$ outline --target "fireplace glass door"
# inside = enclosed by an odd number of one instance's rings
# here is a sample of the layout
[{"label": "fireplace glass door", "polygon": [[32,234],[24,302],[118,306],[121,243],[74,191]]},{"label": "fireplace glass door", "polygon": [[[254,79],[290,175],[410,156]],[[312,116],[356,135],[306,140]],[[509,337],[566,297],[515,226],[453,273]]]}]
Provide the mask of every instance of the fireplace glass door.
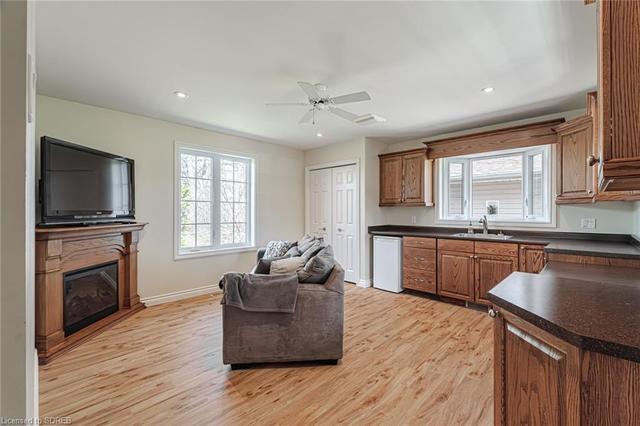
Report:
[{"label": "fireplace glass door", "polygon": [[64,311],[63,309],[65,335],[69,335],[117,311],[118,307],[118,262],[101,265],[64,274]]}]

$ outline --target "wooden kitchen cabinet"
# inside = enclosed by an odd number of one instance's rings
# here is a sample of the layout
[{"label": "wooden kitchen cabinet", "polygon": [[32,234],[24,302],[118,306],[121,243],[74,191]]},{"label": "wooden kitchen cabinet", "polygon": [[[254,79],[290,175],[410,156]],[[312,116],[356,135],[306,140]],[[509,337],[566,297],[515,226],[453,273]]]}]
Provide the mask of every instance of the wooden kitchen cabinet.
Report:
[{"label": "wooden kitchen cabinet", "polygon": [[501,311],[496,314],[494,325],[494,424],[499,425],[529,424],[552,425],[581,425],[580,410],[580,352],[578,348],[544,331],[505,311]]},{"label": "wooden kitchen cabinet", "polygon": [[556,156],[556,181],[557,185],[556,204],[571,203],[593,203],[597,186],[597,177],[594,171],[594,167],[589,162],[589,158],[593,158],[594,154],[593,120],[591,116],[587,115],[566,122],[555,127],[558,137],[558,142]]},{"label": "wooden kitchen cabinet", "polygon": [[538,273],[544,268],[546,261],[543,245],[536,245],[520,244],[519,267],[519,272]]},{"label": "wooden kitchen cabinet", "polygon": [[474,301],[475,294],[474,285],[474,255],[471,253],[444,251],[438,250],[438,264],[437,268],[438,276],[437,291],[439,295],[469,301]]},{"label": "wooden kitchen cabinet", "polygon": [[480,303],[491,304],[487,297],[488,292],[513,272],[518,271],[518,257],[483,254],[477,254],[474,256],[475,266],[474,274],[475,282],[475,301]]},{"label": "wooden kitchen cabinet", "polygon": [[436,265],[437,261],[436,252],[436,240],[433,238],[411,237],[403,237],[403,288],[436,294],[437,289],[436,284]]},{"label": "wooden kitchen cabinet", "polygon": [[598,54],[599,82],[598,99],[599,111],[600,153],[599,158],[601,170],[600,191],[640,190],[640,69],[638,65],[640,61],[640,1],[626,1],[602,0],[598,2],[599,30],[599,50]]},{"label": "wooden kitchen cabinet", "polygon": [[380,167],[380,183],[379,206],[432,206],[432,160],[426,159],[426,148],[420,149],[379,155]]}]

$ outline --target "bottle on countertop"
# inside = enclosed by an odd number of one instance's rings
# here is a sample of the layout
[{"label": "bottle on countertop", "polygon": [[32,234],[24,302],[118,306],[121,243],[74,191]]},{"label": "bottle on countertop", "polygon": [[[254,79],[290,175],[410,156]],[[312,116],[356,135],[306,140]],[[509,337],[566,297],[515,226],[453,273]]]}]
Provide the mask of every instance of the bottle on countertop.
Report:
[{"label": "bottle on countertop", "polygon": [[470,234],[474,234],[474,230],[472,222],[470,221],[468,226],[467,233]]}]

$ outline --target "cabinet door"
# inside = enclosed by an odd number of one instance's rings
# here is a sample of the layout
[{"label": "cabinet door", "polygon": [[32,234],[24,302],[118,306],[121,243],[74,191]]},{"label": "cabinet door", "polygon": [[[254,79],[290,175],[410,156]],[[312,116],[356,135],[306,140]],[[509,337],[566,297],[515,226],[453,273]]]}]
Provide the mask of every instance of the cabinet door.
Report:
[{"label": "cabinet door", "polygon": [[388,205],[401,204],[402,200],[402,177],[403,161],[401,156],[394,156],[390,157],[380,157],[380,196],[379,205]]},{"label": "cabinet door", "polygon": [[604,190],[640,190],[640,66],[640,32],[637,27],[640,20],[640,1],[623,1],[603,0],[598,2],[600,23],[599,32],[599,98],[602,147],[601,158]]},{"label": "cabinet door", "polygon": [[487,298],[487,292],[498,284],[509,275],[518,269],[518,257],[499,256],[480,254],[475,256],[475,298],[477,302],[488,304],[492,303]]},{"label": "cabinet door", "polygon": [[520,264],[519,269],[521,272],[538,273],[544,268],[546,261],[544,251],[544,246],[534,245],[520,245]]},{"label": "cabinet door", "polygon": [[529,424],[534,425],[580,425],[580,354],[577,348],[543,331],[505,311],[497,312],[494,324],[494,424],[501,425]]},{"label": "cabinet door", "polygon": [[438,277],[438,294],[449,297],[470,301],[474,301],[474,255],[467,253],[444,251],[438,252],[438,265],[437,269]]},{"label": "cabinet door", "polygon": [[403,204],[410,205],[424,205],[425,203],[424,175],[425,171],[425,156],[424,152],[419,152],[417,153],[404,155],[402,159],[403,163]]},{"label": "cabinet door", "polygon": [[594,179],[593,174],[594,168],[587,163],[588,157],[593,155],[592,117],[585,116],[578,119],[567,122],[555,128],[558,133],[559,142],[558,149],[557,181],[558,191],[556,198],[556,203],[591,203],[594,196]]}]

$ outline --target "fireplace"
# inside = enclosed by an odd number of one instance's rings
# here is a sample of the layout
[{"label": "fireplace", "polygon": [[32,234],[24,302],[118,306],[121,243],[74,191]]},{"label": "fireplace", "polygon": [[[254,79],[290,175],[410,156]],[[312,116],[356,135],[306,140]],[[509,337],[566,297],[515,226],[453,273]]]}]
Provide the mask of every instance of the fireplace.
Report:
[{"label": "fireplace", "polygon": [[46,227],[36,229],[36,238],[35,339],[40,363],[45,364],[55,357],[101,332],[110,326],[125,319],[144,308],[137,291],[138,234],[144,227],[145,223],[130,223],[75,227]]},{"label": "fireplace", "polygon": [[63,315],[65,335],[70,335],[83,328],[113,313],[118,310],[118,262],[86,268],[64,274],[64,300]]}]

